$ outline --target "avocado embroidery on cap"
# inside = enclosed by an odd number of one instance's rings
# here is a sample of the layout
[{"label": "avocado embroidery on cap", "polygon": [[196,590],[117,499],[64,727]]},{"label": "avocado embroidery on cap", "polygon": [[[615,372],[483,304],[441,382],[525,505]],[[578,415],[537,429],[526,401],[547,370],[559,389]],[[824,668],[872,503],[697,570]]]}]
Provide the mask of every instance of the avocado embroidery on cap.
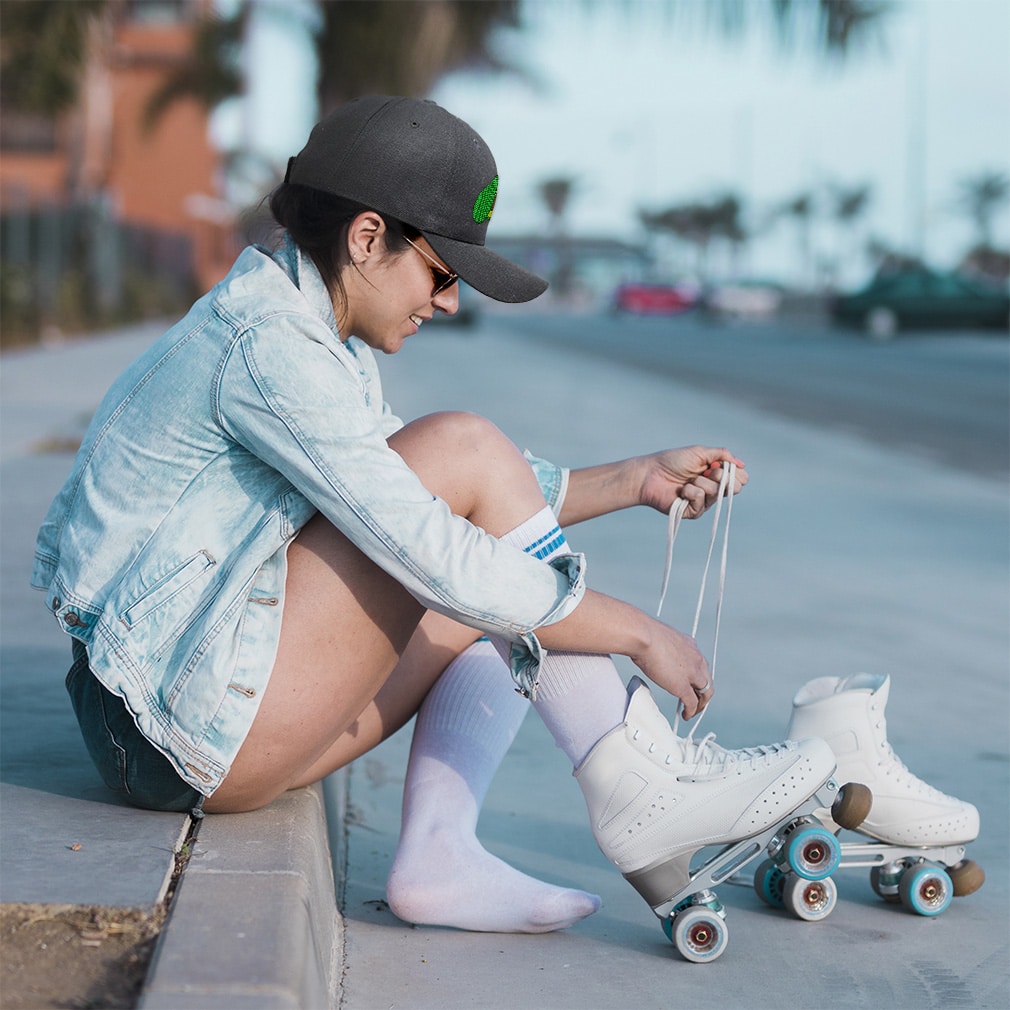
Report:
[{"label": "avocado embroidery on cap", "polygon": [[473,208],[473,218],[476,223],[480,224],[489,219],[492,215],[496,200],[498,185],[498,176],[495,176],[489,184],[483,188],[476,198]]}]

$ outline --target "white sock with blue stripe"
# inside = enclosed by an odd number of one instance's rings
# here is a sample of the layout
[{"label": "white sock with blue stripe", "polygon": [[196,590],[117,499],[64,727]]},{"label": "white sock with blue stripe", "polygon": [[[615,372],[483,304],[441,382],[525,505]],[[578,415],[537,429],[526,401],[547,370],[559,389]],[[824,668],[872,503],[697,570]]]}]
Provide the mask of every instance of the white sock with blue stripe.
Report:
[{"label": "white sock with blue stripe", "polygon": [[[530,707],[516,692],[503,657],[508,655],[509,643],[481,641],[474,644],[449,665],[422,703],[415,726],[404,791],[401,836],[387,883],[387,898],[394,913],[409,922],[484,931],[543,932],[567,927],[600,908],[600,898],[581,890],[558,887],[521,873],[485,850],[476,837],[476,824],[486,791]],[[628,697],[610,657],[586,654],[549,652],[541,669],[539,697],[535,707],[559,745],[576,765],[598,739],[623,720]],[[546,561],[569,550],[553,512],[546,507],[500,539]]]},{"label": "white sock with blue stripe", "polygon": [[[548,652],[541,666],[537,696],[534,707],[561,749],[577,767],[599,739],[623,721],[628,703],[627,689],[611,658],[605,655],[556,651]],[[569,550],[567,542],[551,510],[546,508],[500,539],[546,561]]]}]

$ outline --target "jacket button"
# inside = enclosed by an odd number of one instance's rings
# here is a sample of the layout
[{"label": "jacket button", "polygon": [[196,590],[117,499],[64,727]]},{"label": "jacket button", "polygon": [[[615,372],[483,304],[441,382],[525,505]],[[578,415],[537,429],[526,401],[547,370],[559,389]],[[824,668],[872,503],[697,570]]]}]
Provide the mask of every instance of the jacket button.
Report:
[{"label": "jacket button", "polygon": [[81,626],[83,622],[77,614],[73,612],[69,612],[64,618],[65,624],[71,627],[76,627]]},{"label": "jacket button", "polygon": [[53,610],[58,611],[61,605],[61,601],[58,597],[54,597],[51,605]]}]

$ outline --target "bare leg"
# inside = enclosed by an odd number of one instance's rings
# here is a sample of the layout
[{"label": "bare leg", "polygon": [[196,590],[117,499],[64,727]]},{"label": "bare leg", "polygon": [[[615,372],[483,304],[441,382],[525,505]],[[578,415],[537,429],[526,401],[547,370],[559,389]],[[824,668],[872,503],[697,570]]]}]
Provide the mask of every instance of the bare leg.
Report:
[{"label": "bare leg", "polygon": [[[204,804],[208,812],[230,812],[261,807],[287,789],[315,781],[375,746],[407,721],[448,663],[479,636],[477,632],[426,610],[395,581],[368,559],[320,515],[305,526],[289,550],[285,606],[277,659],[254,723],[224,783]],[[446,500],[452,510],[494,535],[502,535],[545,506],[543,496],[529,465],[515,446],[488,421],[471,414],[447,413],[424,417],[400,430],[389,441],[432,492]]]}]

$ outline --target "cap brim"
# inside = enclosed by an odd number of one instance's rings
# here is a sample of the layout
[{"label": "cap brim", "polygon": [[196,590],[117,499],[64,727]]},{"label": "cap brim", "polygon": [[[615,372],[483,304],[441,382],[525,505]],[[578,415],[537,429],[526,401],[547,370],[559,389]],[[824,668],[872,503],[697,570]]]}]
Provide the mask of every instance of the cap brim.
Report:
[{"label": "cap brim", "polygon": [[426,240],[443,261],[468,284],[481,293],[499,302],[518,303],[531,301],[544,292],[548,285],[546,281],[486,247],[465,242],[426,232],[422,232]]}]

